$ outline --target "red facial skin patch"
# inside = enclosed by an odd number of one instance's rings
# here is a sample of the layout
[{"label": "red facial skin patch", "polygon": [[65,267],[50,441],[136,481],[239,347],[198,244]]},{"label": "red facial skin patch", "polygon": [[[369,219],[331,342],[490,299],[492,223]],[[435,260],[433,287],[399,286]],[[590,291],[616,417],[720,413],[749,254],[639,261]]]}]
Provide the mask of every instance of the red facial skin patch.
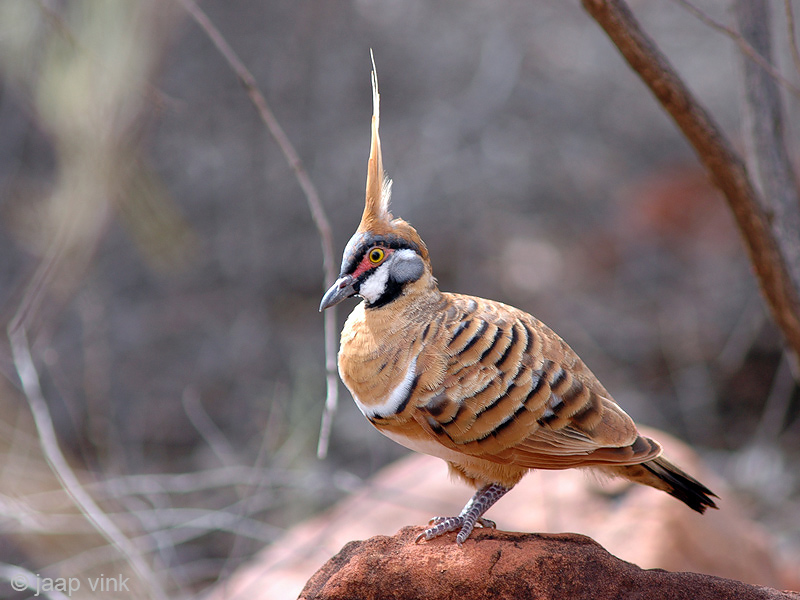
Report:
[{"label": "red facial skin patch", "polygon": [[379,263],[373,263],[368,259],[369,252],[367,252],[360,263],[356,269],[352,274],[353,279],[358,279],[360,275],[369,270],[381,264],[387,259],[394,250],[387,248],[382,248],[385,254],[383,260]]}]

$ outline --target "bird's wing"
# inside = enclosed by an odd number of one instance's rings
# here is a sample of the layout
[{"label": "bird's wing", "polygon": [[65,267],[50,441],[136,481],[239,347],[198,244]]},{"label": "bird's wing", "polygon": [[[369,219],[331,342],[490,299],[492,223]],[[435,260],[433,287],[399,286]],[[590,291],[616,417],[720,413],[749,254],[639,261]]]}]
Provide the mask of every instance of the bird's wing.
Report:
[{"label": "bird's wing", "polygon": [[608,464],[635,464],[659,456],[660,448],[656,442],[639,436],[632,420],[611,398],[594,376],[563,340],[532,316],[504,304],[465,296],[447,295],[448,307],[435,322],[437,343],[428,345],[422,352],[448,357],[443,375],[437,378],[437,387],[419,395],[413,417],[436,441],[453,450],[492,461],[532,468],[551,469]]}]

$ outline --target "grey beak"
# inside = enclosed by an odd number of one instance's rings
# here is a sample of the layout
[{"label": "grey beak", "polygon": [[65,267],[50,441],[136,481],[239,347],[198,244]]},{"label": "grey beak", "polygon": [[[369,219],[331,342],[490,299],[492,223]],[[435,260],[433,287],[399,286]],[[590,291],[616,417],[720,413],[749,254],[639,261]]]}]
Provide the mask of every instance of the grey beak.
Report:
[{"label": "grey beak", "polygon": [[319,310],[320,312],[335,305],[348,298],[356,294],[354,287],[355,280],[351,275],[346,275],[339,278],[327,291],[322,298]]}]

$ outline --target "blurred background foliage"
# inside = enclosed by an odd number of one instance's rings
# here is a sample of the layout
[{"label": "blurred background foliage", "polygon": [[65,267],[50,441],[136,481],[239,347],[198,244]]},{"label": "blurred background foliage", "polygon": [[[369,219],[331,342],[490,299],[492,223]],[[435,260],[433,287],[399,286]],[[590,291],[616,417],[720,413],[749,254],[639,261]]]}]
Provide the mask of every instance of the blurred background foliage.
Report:
[{"label": "blurred background foliage", "polygon": [[[89,491],[145,550],[174,596],[191,593],[224,574],[296,521],[319,511],[405,450],[374,432],[344,394],[326,461],[314,457],[325,392],[322,319],[316,311],[323,288],[320,243],[295,176],[259,120],[237,79],[204,34],[174,3],[160,1],[3,0],[0,7],[0,299],[5,324],[25,308],[31,346],[60,444]],[[414,224],[429,247],[440,288],[495,298],[532,312],[568,340],[633,418],[679,435],[700,451],[789,549],[800,547],[800,397],[778,332],[767,316],[730,215],[680,135],[578,2],[503,0],[203,1],[202,7],[255,76],[323,198],[339,252],[355,228],[362,209],[371,106],[369,49],[373,48],[381,81],[383,156],[394,186],[393,212]],[[108,569],[114,552],[87,553],[99,543],[59,489],[42,457],[6,342],[0,349],[0,503],[0,562],[55,575],[71,569]],[[631,1],[634,12],[723,128],[740,146],[736,46],[673,1]],[[774,3],[778,66],[797,82],[780,1]],[[721,23],[731,24],[728,4],[705,0],[696,4]],[[797,100],[786,99],[790,134],[796,143]]]}]

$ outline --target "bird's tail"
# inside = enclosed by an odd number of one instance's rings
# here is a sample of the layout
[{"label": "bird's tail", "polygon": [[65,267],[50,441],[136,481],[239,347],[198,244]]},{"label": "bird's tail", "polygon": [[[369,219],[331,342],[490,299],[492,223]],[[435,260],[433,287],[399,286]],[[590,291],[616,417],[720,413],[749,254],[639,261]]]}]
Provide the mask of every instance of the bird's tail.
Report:
[{"label": "bird's tail", "polygon": [[639,464],[607,468],[615,474],[635,482],[650,486],[668,493],[699,513],[704,513],[708,507],[718,508],[711,497],[718,497],[705,486],[663,457],[659,457]]}]

